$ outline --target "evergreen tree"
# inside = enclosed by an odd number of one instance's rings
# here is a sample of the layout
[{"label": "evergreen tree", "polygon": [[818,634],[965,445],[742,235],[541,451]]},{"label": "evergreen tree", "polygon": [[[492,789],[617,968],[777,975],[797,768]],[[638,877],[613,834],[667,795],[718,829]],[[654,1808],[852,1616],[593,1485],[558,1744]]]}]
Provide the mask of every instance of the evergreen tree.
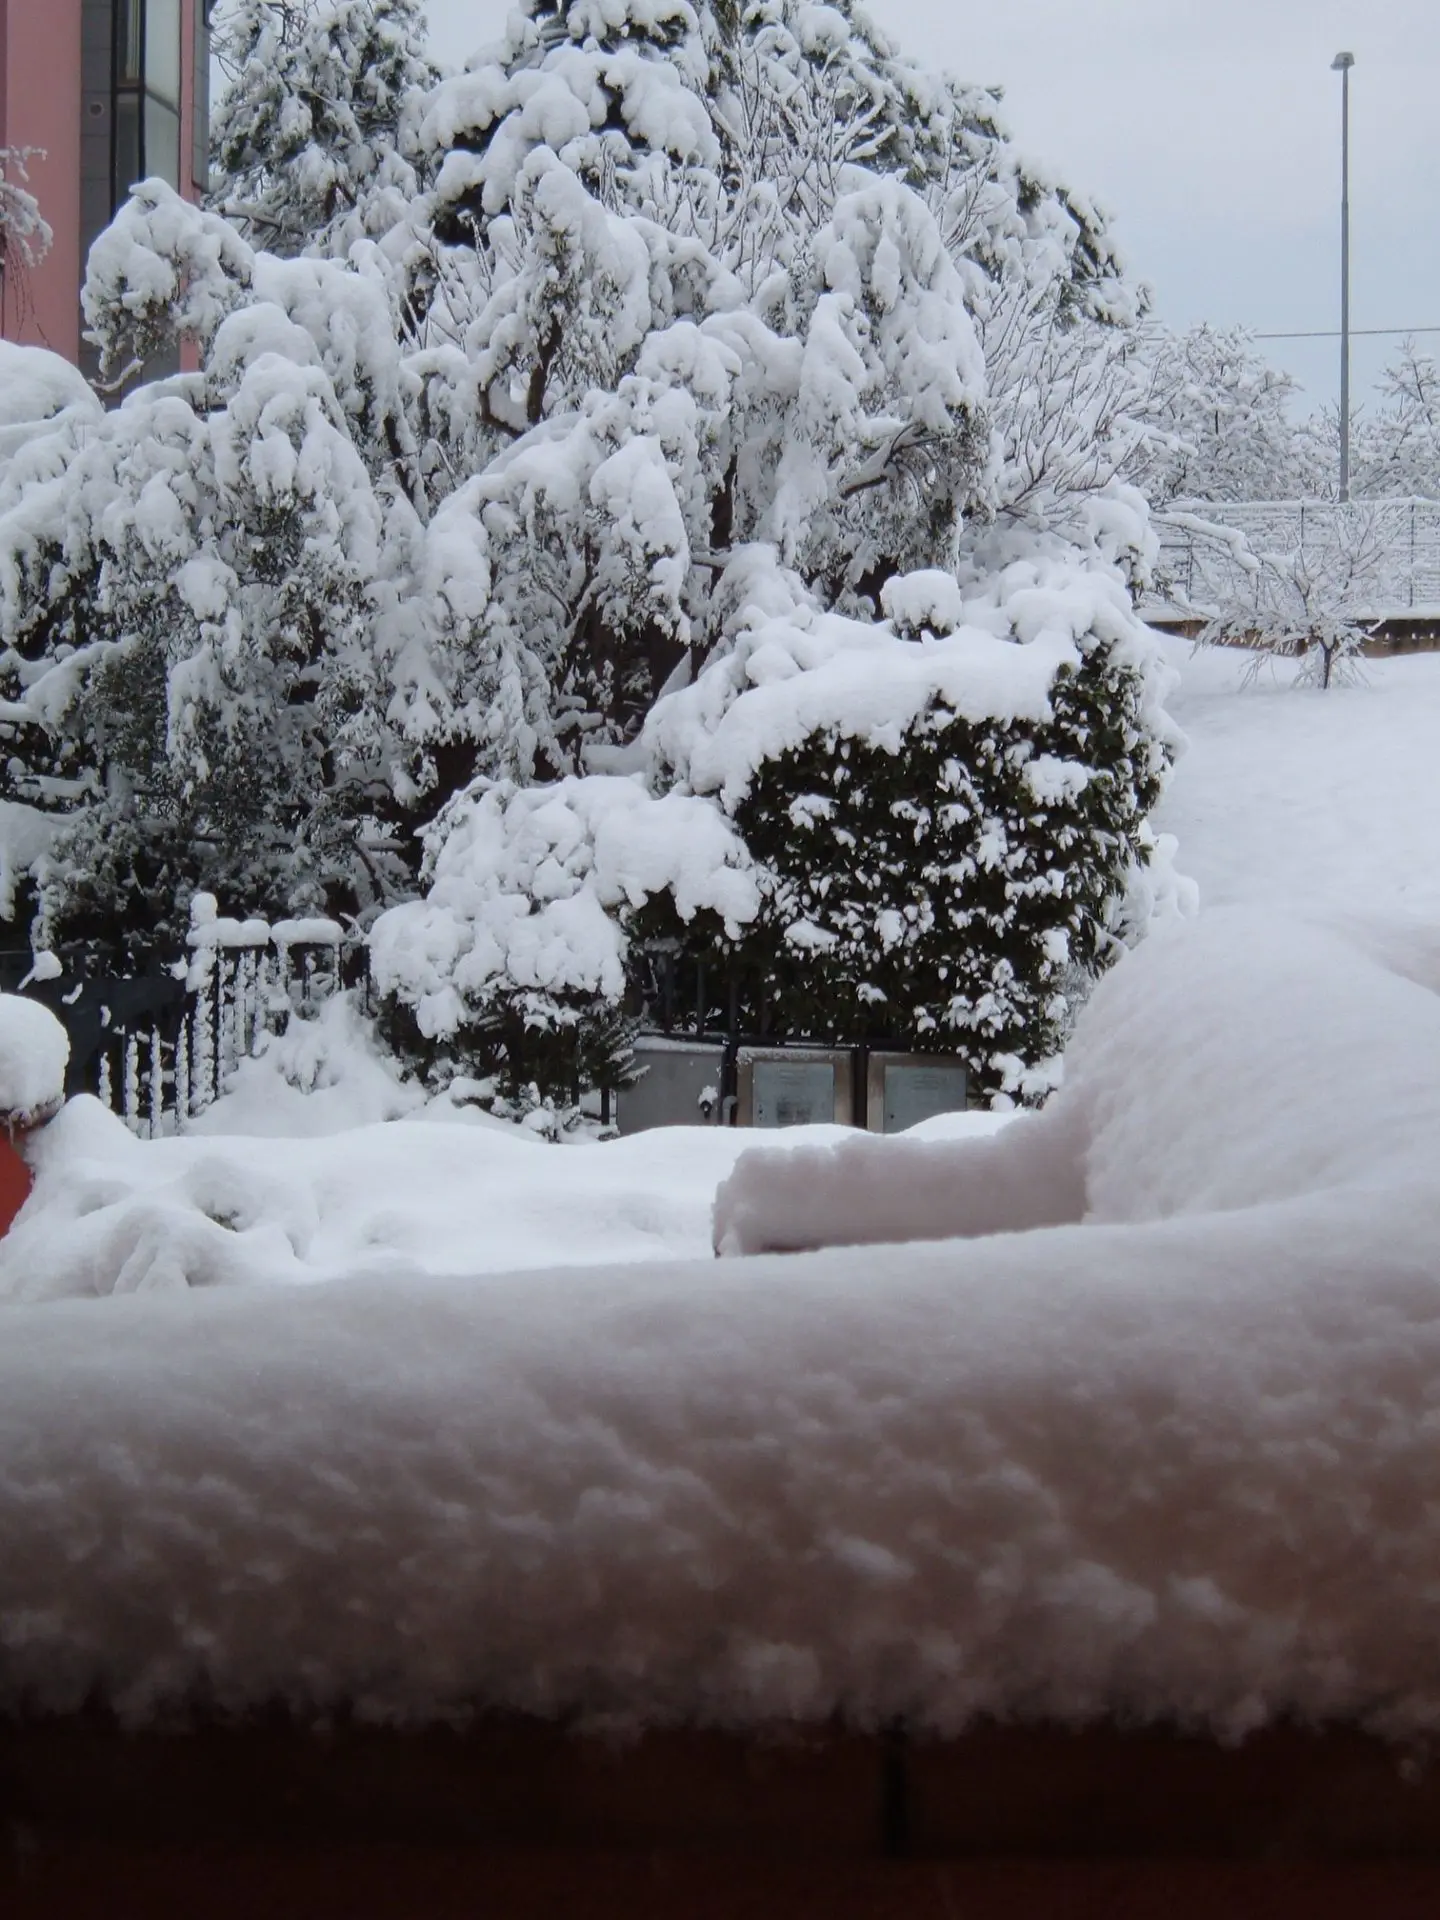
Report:
[{"label": "evergreen tree", "polygon": [[406,100],[438,77],[424,50],[424,17],[419,0],[229,0],[217,17],[213,44],[226,84],[216,104],[211,134],[216,186],[211,203],[256,244],[281,257],[308,251],[343,256],[354,239],[389,230],[404,214],[420,183],[399,149],[399,122]]}]

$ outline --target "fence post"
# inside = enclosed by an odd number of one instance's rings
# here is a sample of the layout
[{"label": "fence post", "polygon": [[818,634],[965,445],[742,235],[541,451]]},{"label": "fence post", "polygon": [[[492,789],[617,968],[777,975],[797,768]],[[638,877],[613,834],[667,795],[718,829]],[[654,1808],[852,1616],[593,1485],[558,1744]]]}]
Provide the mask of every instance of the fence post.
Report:
[{"label": "fence post", "polygon": [[152,1025],[150,1034],[148,1103],[149,1117],[149,1137],[153,1139],[161,1136],[163,1129],[164,1095],[164,1077],[160,1035],[158,1025]]}]

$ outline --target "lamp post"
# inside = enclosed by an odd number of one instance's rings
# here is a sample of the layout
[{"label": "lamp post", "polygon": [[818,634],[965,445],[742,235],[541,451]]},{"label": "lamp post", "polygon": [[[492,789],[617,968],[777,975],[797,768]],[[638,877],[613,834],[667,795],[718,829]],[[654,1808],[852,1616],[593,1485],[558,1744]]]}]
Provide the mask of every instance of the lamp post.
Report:
[{"label": "lamp post", "polygon": [[1332,71],[1340,71],[1342,78],[1342,187],[1341,210],[1341,319],[1339,500],[1346,503],[1350,497],[1350,314],[1349,218],[1349,75],[1354,63],[1354,53],[1344,51],[1337,54],[1332,63]]}]

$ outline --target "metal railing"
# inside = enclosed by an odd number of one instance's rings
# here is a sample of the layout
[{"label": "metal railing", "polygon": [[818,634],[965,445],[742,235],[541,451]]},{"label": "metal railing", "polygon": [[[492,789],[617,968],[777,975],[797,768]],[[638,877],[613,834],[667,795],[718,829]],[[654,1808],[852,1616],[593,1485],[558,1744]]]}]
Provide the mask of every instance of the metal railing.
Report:
[{"label": "metal railing", "polygon": [[28,951],[0,952],[0,988],[22,991],[49,1006],[66,1027],[72,1046],[65,1092],[94,1094],[144,1139],[179,1133],[223,1093],[242,1061],[262,1051],[268,1035],[283,1032],[292,1012],[310,1013],[338,991],[357,985],[368,998],[368,954],[362,940],[292,940],[260,921],[220,923],[222,937],[170,962],[158,955],[147,968],[122,975],[93,970],[77,957],[61,954],[62,971],[57,978],[21,983],[32,959]]},{"label": "metal railing", "polygon": [[1160,591],[1171,600],[1202,614],[1243,595],[1246,570],[1240,549],[1225,534],[1240,536],[1241,547],[1253,555],[1292,555],[1324,549],[1343,537],[1343,515],[1365,525],[1367,549],[1372,553],[1368,613],[1377,620],[1415,615],[1440,617],[1440,499],[1407,498],[1352,501],[1346,505],[1324,501],[1235,502],[1177,502],[1156,514],[1160,543]]}]

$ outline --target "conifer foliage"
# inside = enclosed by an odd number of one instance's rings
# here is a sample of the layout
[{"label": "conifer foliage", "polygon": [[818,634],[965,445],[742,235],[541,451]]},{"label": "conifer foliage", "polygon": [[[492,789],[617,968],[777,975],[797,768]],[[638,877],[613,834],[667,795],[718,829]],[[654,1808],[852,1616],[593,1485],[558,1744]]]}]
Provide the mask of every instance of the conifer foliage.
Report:
[{"label": "conifer foliage", "polygon": [[255,244],[282,256],[318,249],[342,254],[350,240],[385,231],[403,216],[420,183],[399,152],[399,118],[407,100],[439,77],[424,51],[423,12],[417,0],[232,0],[217,15],[214,51],[226,80],[212,125],[212,151],[218,187],[214,202]]}]

